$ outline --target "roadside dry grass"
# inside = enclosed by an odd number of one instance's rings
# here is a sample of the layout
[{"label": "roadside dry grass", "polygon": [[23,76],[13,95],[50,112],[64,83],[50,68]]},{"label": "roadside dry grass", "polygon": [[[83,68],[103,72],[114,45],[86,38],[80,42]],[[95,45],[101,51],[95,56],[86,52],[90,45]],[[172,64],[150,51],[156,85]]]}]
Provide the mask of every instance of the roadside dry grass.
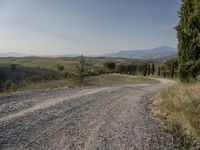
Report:
[{"label": "roadside dry grass", "polygon": [[[93,76],[87,77],[84,82],[84,86],[117,86],[121,85],[138,84],[155,84],[160,82],[154,79],[144,78],[140,76],[132,76],[116,74],[103,74],[105,75]],[[23,86],[19,86],[16,88],[12,90],[5,91],[2,93],[0,93],[1,94],[5,94],[23,91],[38,91],[50,89],[66,87],[72,87],[81,86],[83,85],[79,85],[75,80],[71,79],[60,79],[62,80],[43,81],[36,83],[30,82],[27,84]]]},{"label": "roadside dry grass", "polygon": [[95,76],[87,78],[86,77],[85,84],[87,86],[117,86],[122,85],[139,84],[155,84],[160,82],[158,81],[153,79],[145,78],[141,76],[132,76],[116,74],[102,74],[104,75]]},{"label": "roadside dry grass", "polygon": [[17,88],[5,91],[0,93],[0,95],[5,95],[9,94],[13,93],[12,94],[24,91],[38,91],[52,89],[66,87],[70,87],[74,86],[75,83],[73,81],[65,79],[61,79],[63,80],[57,80],[47,81],[43,81],[36,83],[31,83],[31,82],[28,84],[24,86],[18,86]]},{"label": "roadside dry grass", "polygon": [[[154,97],[153,107],[152,107],[154,115],[161,118],[165,126],[166,130],[172,134],[174,138],[174,143],[178,149],[200,149],[200,115],[200,83],[194,83],[192,84],[178,84],[162,91]],[[197,148],[194,147],[199,147]]]},{"label": "roadside dry grass", "polygon": [[24,87],[18,89],[21,91],[27,90],[27,89],[31,90],[35,90],[50,89],[62,87],[69,87],[73,86],[73,82],[69,80],[65,79],[63,79],[59,80],[45,81],[44,81],[37,83],[30,83]]}]

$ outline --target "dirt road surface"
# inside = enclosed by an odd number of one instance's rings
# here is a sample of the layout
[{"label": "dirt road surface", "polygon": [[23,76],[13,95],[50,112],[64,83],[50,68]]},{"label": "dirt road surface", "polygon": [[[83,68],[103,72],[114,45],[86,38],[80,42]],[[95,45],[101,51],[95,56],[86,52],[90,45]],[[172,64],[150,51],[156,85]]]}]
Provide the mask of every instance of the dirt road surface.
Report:
[{"label": "dirt road surface", "polygon": [[164,150],[173,149],[172,144],[172,139],[170,136],[163,132],[158,123],[151,115],[149,109],[150,97],[156,92],[172,83],[171,81],[164,79],[159,79],[162,83],[153,85],[142,84],[138,85],[126,85],[115,87],[93,87],[66,89],[65,88],[45,91],[41,92],[28,92],[10,96],[0,96],[0,149],[3,150],[25,150],[78,150],[76,149],[91,150],[95,149],[100,150],[104,149],[111,150],[127,150],[131,149],[136,150]]}]

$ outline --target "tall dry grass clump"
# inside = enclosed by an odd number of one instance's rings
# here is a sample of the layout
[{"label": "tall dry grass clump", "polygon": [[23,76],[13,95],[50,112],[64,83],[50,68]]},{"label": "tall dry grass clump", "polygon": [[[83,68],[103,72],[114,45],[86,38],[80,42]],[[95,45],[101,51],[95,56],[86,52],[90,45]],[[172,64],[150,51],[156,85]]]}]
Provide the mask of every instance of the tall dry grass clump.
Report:
[{"label": "tall dry grass clump", "polygon": [[169,133],[173,135],[174,144],[175,144],[177,148],[184,149],[196,149],[194,148],[199,149],[200,147],[200,142],[199,144],[200,138],[200,83],[193,83],[189,84],[178,84],[162,91],[154,97],[153,110],[154,115],[161,118],[162,119],[166,129]]}]

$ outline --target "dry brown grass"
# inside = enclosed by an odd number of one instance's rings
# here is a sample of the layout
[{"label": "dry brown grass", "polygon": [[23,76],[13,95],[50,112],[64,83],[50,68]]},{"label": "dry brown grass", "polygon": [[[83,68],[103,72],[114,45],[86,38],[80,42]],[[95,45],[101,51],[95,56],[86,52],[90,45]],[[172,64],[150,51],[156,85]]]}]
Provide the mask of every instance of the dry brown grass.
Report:
[{"label": "dry brown grass", "polygon": [[195,146],[200,140],[200,83],[195,83],[191,84],[178,84],[175,86],[168,89],[166,89],[162,91],[154,97],[155,100],[153,104],[153,113],[164,121],[166,129],[174,136],[174,141],[178,148],[184,149],[190,149]]},{"label": "dry brown grass", "polygon": [[[87,77],[84,82],[84,85],[87,86],[117,86],[122,85],[137,84],[141,84],[143,83],[148,84],[152,84],[159,83],[159,81],[153,79],[145,78],[144,78],[140,76],[131,76],[116,74],[105,74],[103,75]],[[30,82],[27,84],[22,86],[18,86],[16,89],[12,90],[5,91],[2,93],[0,93],[0,95],[5,94],[13,93],[23,91],[38,91],[50,89],[65,87],[71,87],[82,86],[74,80],[72,79],[60,79],[62,80],[43,81],[36,83]]]},{"label": "dry brown grass", "polygon": [[31,83],[31,82],[28,84],[22,86],[18,85],[16,89],[13,89],[1,92],[0,95],[3,95],[12,94],[10,93],[14,94],[19,92],[32,91],[38,91],[51,89],[58,88],[66,87],[70,87],[74,86],[74,82],[70,80],[64,79],[60,80],[56,80],[48,81],[43,81],[36,83]]},{"label": "dry brown grass", "polygon": [[62,87],[68,87],[72,86],[73,83],[71,83],[73,82],[66,79],[61,79],[63,80],[56,80],[48,81],[44,81],[37,83],[31,83],[26,86],[19,89],[19,90],[23,91],[24,90],[28,90],[26,89],[31,90],[37,90],[50,89]]},{"label": "dry brown grass", "polygon": [[85,83],[85,85],[92,86],[117,86],[122,85],[139,84],[155,84],[160,82],[158,81],[153,79],[145,78],[141,76],[132,76],[116,74],[105,74],[103,75],[95,76],[86,78]]}]

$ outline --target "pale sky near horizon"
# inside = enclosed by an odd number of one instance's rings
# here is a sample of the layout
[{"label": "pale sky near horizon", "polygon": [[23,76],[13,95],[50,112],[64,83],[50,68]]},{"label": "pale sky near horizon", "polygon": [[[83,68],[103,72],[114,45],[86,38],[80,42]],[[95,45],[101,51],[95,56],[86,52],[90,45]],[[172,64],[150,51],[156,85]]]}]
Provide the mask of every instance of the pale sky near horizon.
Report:
[{"label": "pale sky near horizon", "polygon": [[29,54],[44,55],[75,54],[76,53],[87,54],[101,54],[121,50],[144,49],[152,48],[165,45],[172,47],[177,47],[176,31],[172,28],[177,24],[178,18],[177,10],[178,12],[182,0],[0,0],[0,53],[9,52],[17,52]]}]

